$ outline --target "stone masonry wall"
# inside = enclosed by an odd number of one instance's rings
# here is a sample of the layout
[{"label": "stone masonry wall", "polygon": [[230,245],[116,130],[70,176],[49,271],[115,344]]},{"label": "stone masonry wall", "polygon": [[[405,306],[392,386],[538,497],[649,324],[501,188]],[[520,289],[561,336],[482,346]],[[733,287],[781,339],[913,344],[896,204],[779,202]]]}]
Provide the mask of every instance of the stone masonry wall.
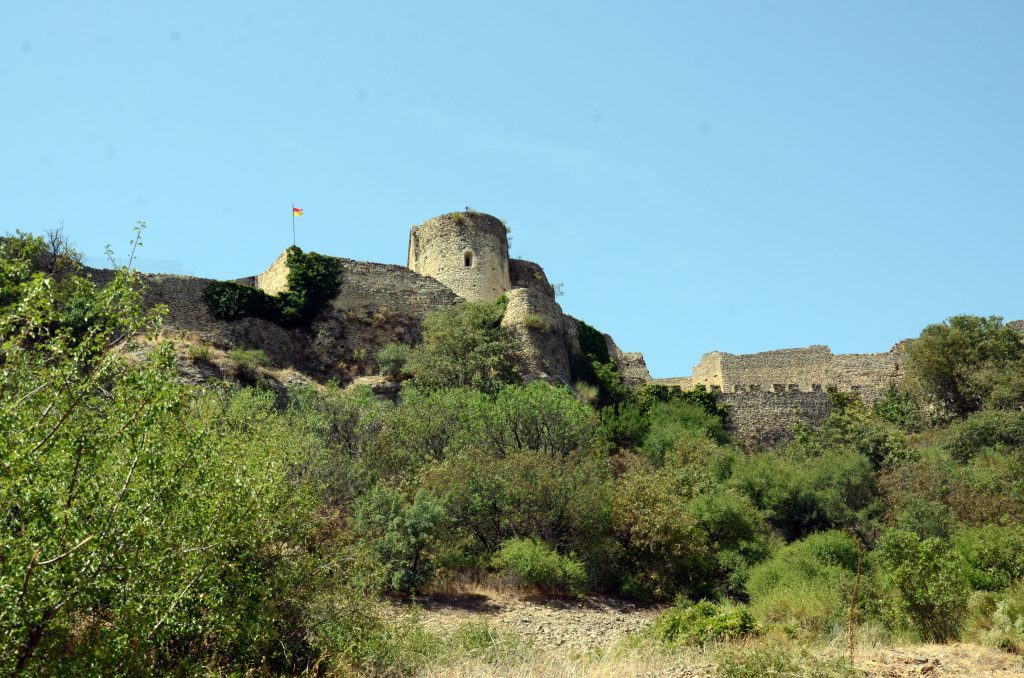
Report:
[{"label": "stone masonry wall", "polygon": [[289,271],[287,264],[287,251],[281,253],[265,271],[255,276],[255,286],[270,295],[277,295],[287,289],[287,279]]},{"label": "stone masonry wall", "polygon": [[824,392],[786,392],[780,393],[742,392],[738,393],[723,393],[720,397],[722,402],[728,406],[727,429],[738,443],[745,446],[773,446],[792,438],[792,428],[798,421],[813,427],[820,426],[830,411],[828,394]]},{"label": "stone masonry wall", "polygon": [[464,299],[475,301],[491,301],[511,289],[507,234],[504,224],[493,216],[474,212],[463,212],[441,215],[411,228],[409,243],[408,269],[435,278]]},{"label": "stone masonry wall", "polygon": [[571,384],[569,343],[561,308],[553,299],[536,288],[514,288],[506,294],[508,301],[502,323],[519,342],[522,347],[522,372],[532,378],[539,378],[566,385]]}]

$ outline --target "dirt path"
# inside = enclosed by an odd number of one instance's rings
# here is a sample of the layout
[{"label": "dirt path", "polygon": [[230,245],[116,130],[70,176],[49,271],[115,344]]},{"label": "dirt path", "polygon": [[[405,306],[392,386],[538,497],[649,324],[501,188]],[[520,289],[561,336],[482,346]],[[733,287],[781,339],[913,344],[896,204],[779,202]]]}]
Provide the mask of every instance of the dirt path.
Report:
[{"label": "dirt path", "polygon": [[617,599],[605,597],[592,597],[582,600],[525,599],[492,591],[478,590],[473,592],[446,596],[435,596],[419,603],[422,609],[421,620],[426,628],[436,630],[444,629],[463,622],[486,622],[501,630],[514,632],[541,650],[562,650],[574,652],[584,652],[610,646],[627,635],[644,631],[661,609],[637,606]]},{"label": "dirt path", "polygon": [[[443,631],[465,622],[485,622],[493,627],[519,635],[540,652],[538,662],[528,667],[478,667],[479,671],[431,673],[440,676],[553,676],[571,678],[582,676],[642,676],[650,678],[709,678],[717,675],[712,657],[697,649],[688,655],[605,660],[591,651],[611,647],[628,635],[644,632],[662,608],[641,607],[615,598],[593,597],[581,601],[524,598],[483,588],[457,594],[437,595],[419,601],[421,622],[428,630]],[[856,654],[855,665],[865,678],[1024,678],[1024,658],[992,648],[963,643],[947,645],[923,645],[881,648],[861,648]],[[834,653],[832,649],[822,648],[823,652]]]}]

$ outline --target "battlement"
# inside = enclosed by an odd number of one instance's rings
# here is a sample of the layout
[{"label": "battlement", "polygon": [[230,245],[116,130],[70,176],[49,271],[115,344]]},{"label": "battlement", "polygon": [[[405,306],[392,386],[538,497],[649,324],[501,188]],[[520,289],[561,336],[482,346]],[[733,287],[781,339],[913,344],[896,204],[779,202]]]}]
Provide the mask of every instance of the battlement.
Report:
[{"label": "battlement", "polygon": [[901,376],[903,351],[894,349],[886,353],[868,354],[833,354],[827,346],[814,345],[810,347],[787,349],[740,355],[715,351],[704,354],[689,377],[658,379],[659,384],[689,388],[701,384],[713,391],[723,393],[807,393],[824,392],[831,386],[843,391],[858,392],[867,403],[882,396],[888,387]]}]

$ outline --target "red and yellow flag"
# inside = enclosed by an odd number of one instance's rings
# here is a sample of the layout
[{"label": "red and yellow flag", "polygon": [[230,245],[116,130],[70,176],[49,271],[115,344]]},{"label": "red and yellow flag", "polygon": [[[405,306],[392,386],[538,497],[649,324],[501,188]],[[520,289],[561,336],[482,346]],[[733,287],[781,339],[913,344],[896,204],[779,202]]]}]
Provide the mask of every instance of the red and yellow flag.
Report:
[{"label": "red and yellow flag", "polygon": [[302,216],[303,212],[302,208],[293,206],[293,216]]}]

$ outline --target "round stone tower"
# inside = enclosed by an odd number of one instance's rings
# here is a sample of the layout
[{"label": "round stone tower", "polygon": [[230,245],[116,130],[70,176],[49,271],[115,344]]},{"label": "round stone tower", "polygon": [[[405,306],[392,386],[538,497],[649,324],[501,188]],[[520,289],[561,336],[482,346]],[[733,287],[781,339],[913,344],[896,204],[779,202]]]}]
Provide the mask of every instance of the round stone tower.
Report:
[{"label": "round stone tower", "polygon": [[510,281],[507,230],[501,221],[490,215],[474,212],[459,212],[441,215],[412,228],[410,232],[408,268],[417,273],[431,277],[441,282],[462,298],[472,301],[491,301],[511,289]]}]

